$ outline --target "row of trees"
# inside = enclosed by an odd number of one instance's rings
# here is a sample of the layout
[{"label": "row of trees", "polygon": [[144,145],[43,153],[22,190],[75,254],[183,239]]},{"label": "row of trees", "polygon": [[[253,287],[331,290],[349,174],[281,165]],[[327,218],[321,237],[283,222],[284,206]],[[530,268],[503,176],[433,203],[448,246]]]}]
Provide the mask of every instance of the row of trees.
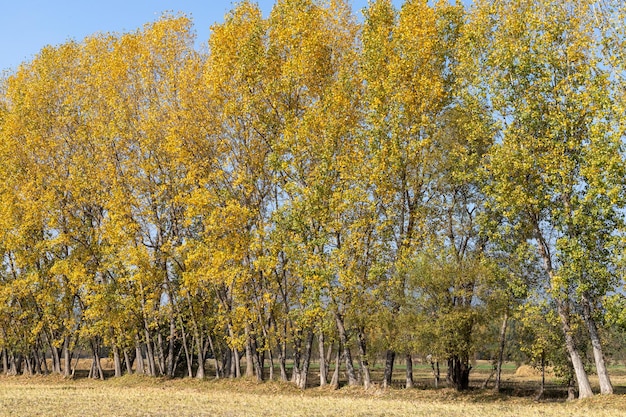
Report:
[{"label": "row of trees", "polygon": [[626,323],[621,307],[625,183],[623,141],[625,124],[624,7],[607,1],[480,0],[469,9],[443,1],[408,0],[396,11],[389,0],[372,0],[358,21],[347,1],[279,0],[265,19],[255,3],[242,0],[212,32],[206,53],[195,50],[191,20],[184,16],[166,16],[134,33],[98,35],[46,49],[5,77],[0,85],[0,251],[0,342],[5,372],[49,370],[71,376],[73,351],[88,348],[94,356],[93,376],[104,377],[99,362],[103,348],[112,353],[116,376],[126,372],[205,377],[205,360],[212,357],[216,377],[247,375],[291,380],[304,389],[313,351],[318,352],[321,384],[329,383],[329,362],[335,361],[334,385],[343,366],[349,383],[371,385],[370,362],[380,356],[386,361],[383,385],[389,385],[397,354],[407,360],[407,386],[412,386],[411,354],[427,354],[447,363],[448,382],[460,390],[468,387],[472,356],[479,351],[501,362],[511,321],[528,342],[521,347],[529,360],[556,365],[575,376],[581,398],[592,395],[588,379],[588,357],[593,357],[603,393],[612,392],[601,339],[610,326]]}]

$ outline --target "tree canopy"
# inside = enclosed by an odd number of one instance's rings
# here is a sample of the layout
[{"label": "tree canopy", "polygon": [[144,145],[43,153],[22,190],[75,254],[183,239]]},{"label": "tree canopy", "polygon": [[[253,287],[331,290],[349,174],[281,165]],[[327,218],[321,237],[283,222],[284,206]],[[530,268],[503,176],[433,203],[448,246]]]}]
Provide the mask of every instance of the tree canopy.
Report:
[{"label": "tree canopy", "polygon": [[[473,357],[481,356],[501,363],[510,321],[523,328],[520,353],[531,362],[551,362],[577,381],[580,398],[590,396],[588,350],[599,377],[602,394],[612,393],[603,339],[612,328],[622,326],[624,244],[626,88],[624,58],[624,5],[608,1],[480,0],[465,9],[459,2],[408,0],[397,10],[389,0],[371,0],[360,19],[347,0],[278,0],[267,17],[253,1],[239,1],[220,24],[213,25],[207,49],[195,50],[192,20],[185,15],[167,15],[135,32],[97,35],[47,48],[0,81],[0,253],[0,344],[5,372],[52,372],[73,375],[72,358],[80,351],[93,355],[92,376],[104,378],[100,357],[113,356],[116,377],[125,372],[205,377],[205,360],[213,360],[216,378],[244,376],[289,380],[305,389],[312,355],[320,358],[320,384],[338,384],[339,366],[345,367],[349,384],[371,385],[370,367],[374,358],[385,357],[384,385],[390,383],[396,353],[407,359],[407,386],[412,386],[411,359],[416,355],[447,364],[447,383],[460,390],[468,388]],[[334,376],[327,374],[332,351],[336,353]]]}]

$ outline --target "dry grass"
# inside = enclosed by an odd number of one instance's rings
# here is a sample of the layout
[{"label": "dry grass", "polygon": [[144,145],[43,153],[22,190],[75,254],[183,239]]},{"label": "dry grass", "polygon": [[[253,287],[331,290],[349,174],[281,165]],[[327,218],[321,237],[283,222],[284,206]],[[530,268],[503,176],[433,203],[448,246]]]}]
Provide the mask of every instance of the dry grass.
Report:
[{"label": "dry grass", "polygon": [[622,395],[607,397],[597,397],[584,401],[535,403],[532,399],[499,395],[489,391],[476,391],[466,394],[460,394],[448,389],[434,390],[381,390],[375,388],[365,393],[361,388],[344,388],[337,391],[317,388],[301,391],[288,384],[274,382],[259,384],[247,380],[231,381],[197,381],[186,379],[168,380],[135,376],[112,379],[103,382],[85,379],[69,380],[50,376],[46,377],[0,377],[0,416],[261,416],[265,417],[280,416],[469,416],[491,417],[518,416],[599,416],[624,416],[626,408],[626,397]]}]

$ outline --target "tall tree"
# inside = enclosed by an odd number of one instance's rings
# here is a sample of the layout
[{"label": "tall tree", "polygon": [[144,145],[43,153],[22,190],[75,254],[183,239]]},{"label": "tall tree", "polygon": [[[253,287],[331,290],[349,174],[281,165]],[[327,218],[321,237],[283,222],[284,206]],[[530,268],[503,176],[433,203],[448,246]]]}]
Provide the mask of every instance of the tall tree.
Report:
[{"label": "tall tree", "polygon": [[550,282],[551,294],[556,301],[568,352],[574,366],[581,398],[592,395],[583,360],[571,331],[571,321],[577,304],[581,307],[593,346],[602,393],[613,392],[604,361],[594,313],[599,297],[614,287],[615,280],[612,265],[616,252],[615,231],[621,229],[623,200],[623,166],[620,136],[607,92],[611,91],[610,77],[598,58],[601,47],[591,2],[512,2],[480,2],[473,28],[483,27],[480,60],[480,73],[486,75],[481,84],[488,86],[486,96],[501,127],[501,141],[491,154],[489,168],[494,180],[488,189],[498,208],[514,224],[519,222],[530,225],[531,231],[527,237],[535,244]]}]

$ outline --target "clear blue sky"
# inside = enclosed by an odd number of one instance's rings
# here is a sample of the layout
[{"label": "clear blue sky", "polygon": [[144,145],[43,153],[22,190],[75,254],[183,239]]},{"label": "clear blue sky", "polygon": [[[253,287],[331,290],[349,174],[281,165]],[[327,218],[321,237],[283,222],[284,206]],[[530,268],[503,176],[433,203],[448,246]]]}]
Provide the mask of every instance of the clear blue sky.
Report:
[{"label": "clear blue sky", "polygon": [[[225,14],[233,7],[232,0],[56,0],[4,0],[0,10],[0,71],[7,69],[15,69],[20,63],[30,60],[46,45],[58,45],[70,39],[79,41],[89,35],[100,32],[122,32],[133,31],[147,23],[156,20],[165,12],[184,12],[192,17],[199,42],[204,43],[208,40],[210,26],[216,22],[222,22]],[[275,0],[259,0],[258,3],[266,16],[268,14]],[[353,8],[361,16],[360,10],[367,5],[367,0],[352,0]],[[400,5],[402,0],[394,0],[394,4]]]}]

